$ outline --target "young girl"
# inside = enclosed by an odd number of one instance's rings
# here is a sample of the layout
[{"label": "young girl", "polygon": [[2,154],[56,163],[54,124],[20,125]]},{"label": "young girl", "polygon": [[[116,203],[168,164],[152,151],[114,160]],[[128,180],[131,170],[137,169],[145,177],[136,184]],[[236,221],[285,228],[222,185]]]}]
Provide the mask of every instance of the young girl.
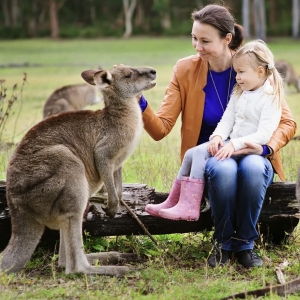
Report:
[{"label": "young girl", "polygon": [[[236,79],[237,83],[235,86],[224,114],[208,142],[190,149],[186,152],[177,177],[174,182],[168,198],[165,202],[156,205],[150,204],[145,207],[146,212],[152,215],[175,220],[184,220],[195,221],[199,219],[201,201],[205,184],[204,171],[207,159],[212,156],[219,160],[223,160],[231,157],[237,161],[243,156],[234,154],[234,152],[246,147],[251,143],[257,143],[263,145],[267,143],[278,126],[281,115],[281,104],[284,94],[282,78],[274,66],[274,56],[262,40],[255,40],[244,45],[233,55],[233,66],[237,74]],[[217,96],[221,104],[217,87],[209,70]],[[262,146],[262,155],[269,153],[267,146]]]}]

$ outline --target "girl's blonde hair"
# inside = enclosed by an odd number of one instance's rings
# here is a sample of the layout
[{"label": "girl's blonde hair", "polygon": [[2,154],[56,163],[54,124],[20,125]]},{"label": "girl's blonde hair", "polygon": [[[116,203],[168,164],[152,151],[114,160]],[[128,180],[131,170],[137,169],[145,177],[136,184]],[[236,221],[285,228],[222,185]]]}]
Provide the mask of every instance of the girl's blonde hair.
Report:
[{"label": "girl's blonde hair", "polygon": [[[265,42],[261,40],[255,40],[247,43],[243,46],[237,50],[233,57],[233,63],[235,59],[240,58],[245,55],[248,55],[251,66],[256,69],[260,66],[264,67],[266,72],[266,77],[273,81],[272,84],[273,90],[272,95],[274,95],[274,100],[276,99],[279,108],[284,96],[284,85],[283,80],[281,76],[275,67],[274,56],[267,46]],[[237,83],[234,88],[233,93],[237,93],[239,95],[243,92]]]}]

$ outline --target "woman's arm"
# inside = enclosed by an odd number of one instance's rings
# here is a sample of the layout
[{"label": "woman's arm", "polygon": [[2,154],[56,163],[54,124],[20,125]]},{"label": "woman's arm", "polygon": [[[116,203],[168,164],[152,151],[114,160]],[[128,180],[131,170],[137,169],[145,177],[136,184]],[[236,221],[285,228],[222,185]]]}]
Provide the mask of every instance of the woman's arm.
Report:
[{"label": "woman's arm", "polygon": [[160,140],[166,136],[171,130],[175,124],[178,117],[182,110],[182,100],[181,102],[182,95],[182,91],[180,91],[179,83],[177,79],[176,72],[176,66],[175,66],[173,75],[170,83],[167,89],[165,94],[164,99],[157,113],[155,114],[148,103],[146,108],[143,113],[143,120],[145,129],[151,137],[155,140]]}]

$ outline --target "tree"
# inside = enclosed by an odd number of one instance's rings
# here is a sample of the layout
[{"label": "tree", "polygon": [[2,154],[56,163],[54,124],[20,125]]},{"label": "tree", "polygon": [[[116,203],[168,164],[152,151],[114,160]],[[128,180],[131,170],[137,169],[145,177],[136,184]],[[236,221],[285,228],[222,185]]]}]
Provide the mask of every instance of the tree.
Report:
[{"label": "tree", "polygon": [[247,38],[251,36],[250,27],[250,0],[243,0],[242,7],[242,14],[243,26],[245,30]]},{"label": "tree", "polygon": [[163,29],[167,29],[171,28],[171,20],[170,11],[171,5],[170,0],[154,0],[153,7],[152,5],[152,10],[157,13],[160,17],[160,20],[161,26]]},{"label": "tree", "polygon": [[293,0],[292,11],[292,34],[293,38],[298,38],[299,34],[299,0]]},{"label": "tree", "polygon": [[132,33],[132,19],[133,13],[137,3],[137,0],[123,0],[123,4],[125,16],[125,32],[123,36],[124,38],[128,38]]},{"label": "tree", "polygon": [[59,26],[58,13],[61,8],[63,5],[65,0],[63,0],[59,3],[56,2],[56,0],[49,0],[49,12],[50,24],[51,38],[56,39],[59,37]]},{"label": "tree", "polygon": [[10,11],[9,8],[8,4],[8,0],[3,0],[2,4],[4,15],[4,23],[5,27],[10,27],[11,25]]},{"label": "tree", "polygon": [[265,8],[265,1],[263,0],[254,0],[253,6],[254,12],[254,20],[255,38],[264,40],[265,42],[266,38],[266,27]]}]

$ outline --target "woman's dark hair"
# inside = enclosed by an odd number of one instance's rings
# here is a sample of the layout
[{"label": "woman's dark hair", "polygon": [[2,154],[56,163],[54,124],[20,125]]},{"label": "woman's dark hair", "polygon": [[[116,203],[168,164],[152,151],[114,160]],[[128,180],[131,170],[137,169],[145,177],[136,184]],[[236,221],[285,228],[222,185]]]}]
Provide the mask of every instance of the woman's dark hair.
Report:
[{"label": "woman's dark hair", "polygon": [[234,18],[227,8],[223,6],[214,4],[211,4],[206,6],[200,10],[192,12],[192,21],[196,21],[210,25],[216,28],[219,33],[221,38],[225,38],[228,33],[232,33],[232,39],[229,45],[230,50],[235,50],[240,47],[243,42],[245,36],[243,27],[235,22]]}]

